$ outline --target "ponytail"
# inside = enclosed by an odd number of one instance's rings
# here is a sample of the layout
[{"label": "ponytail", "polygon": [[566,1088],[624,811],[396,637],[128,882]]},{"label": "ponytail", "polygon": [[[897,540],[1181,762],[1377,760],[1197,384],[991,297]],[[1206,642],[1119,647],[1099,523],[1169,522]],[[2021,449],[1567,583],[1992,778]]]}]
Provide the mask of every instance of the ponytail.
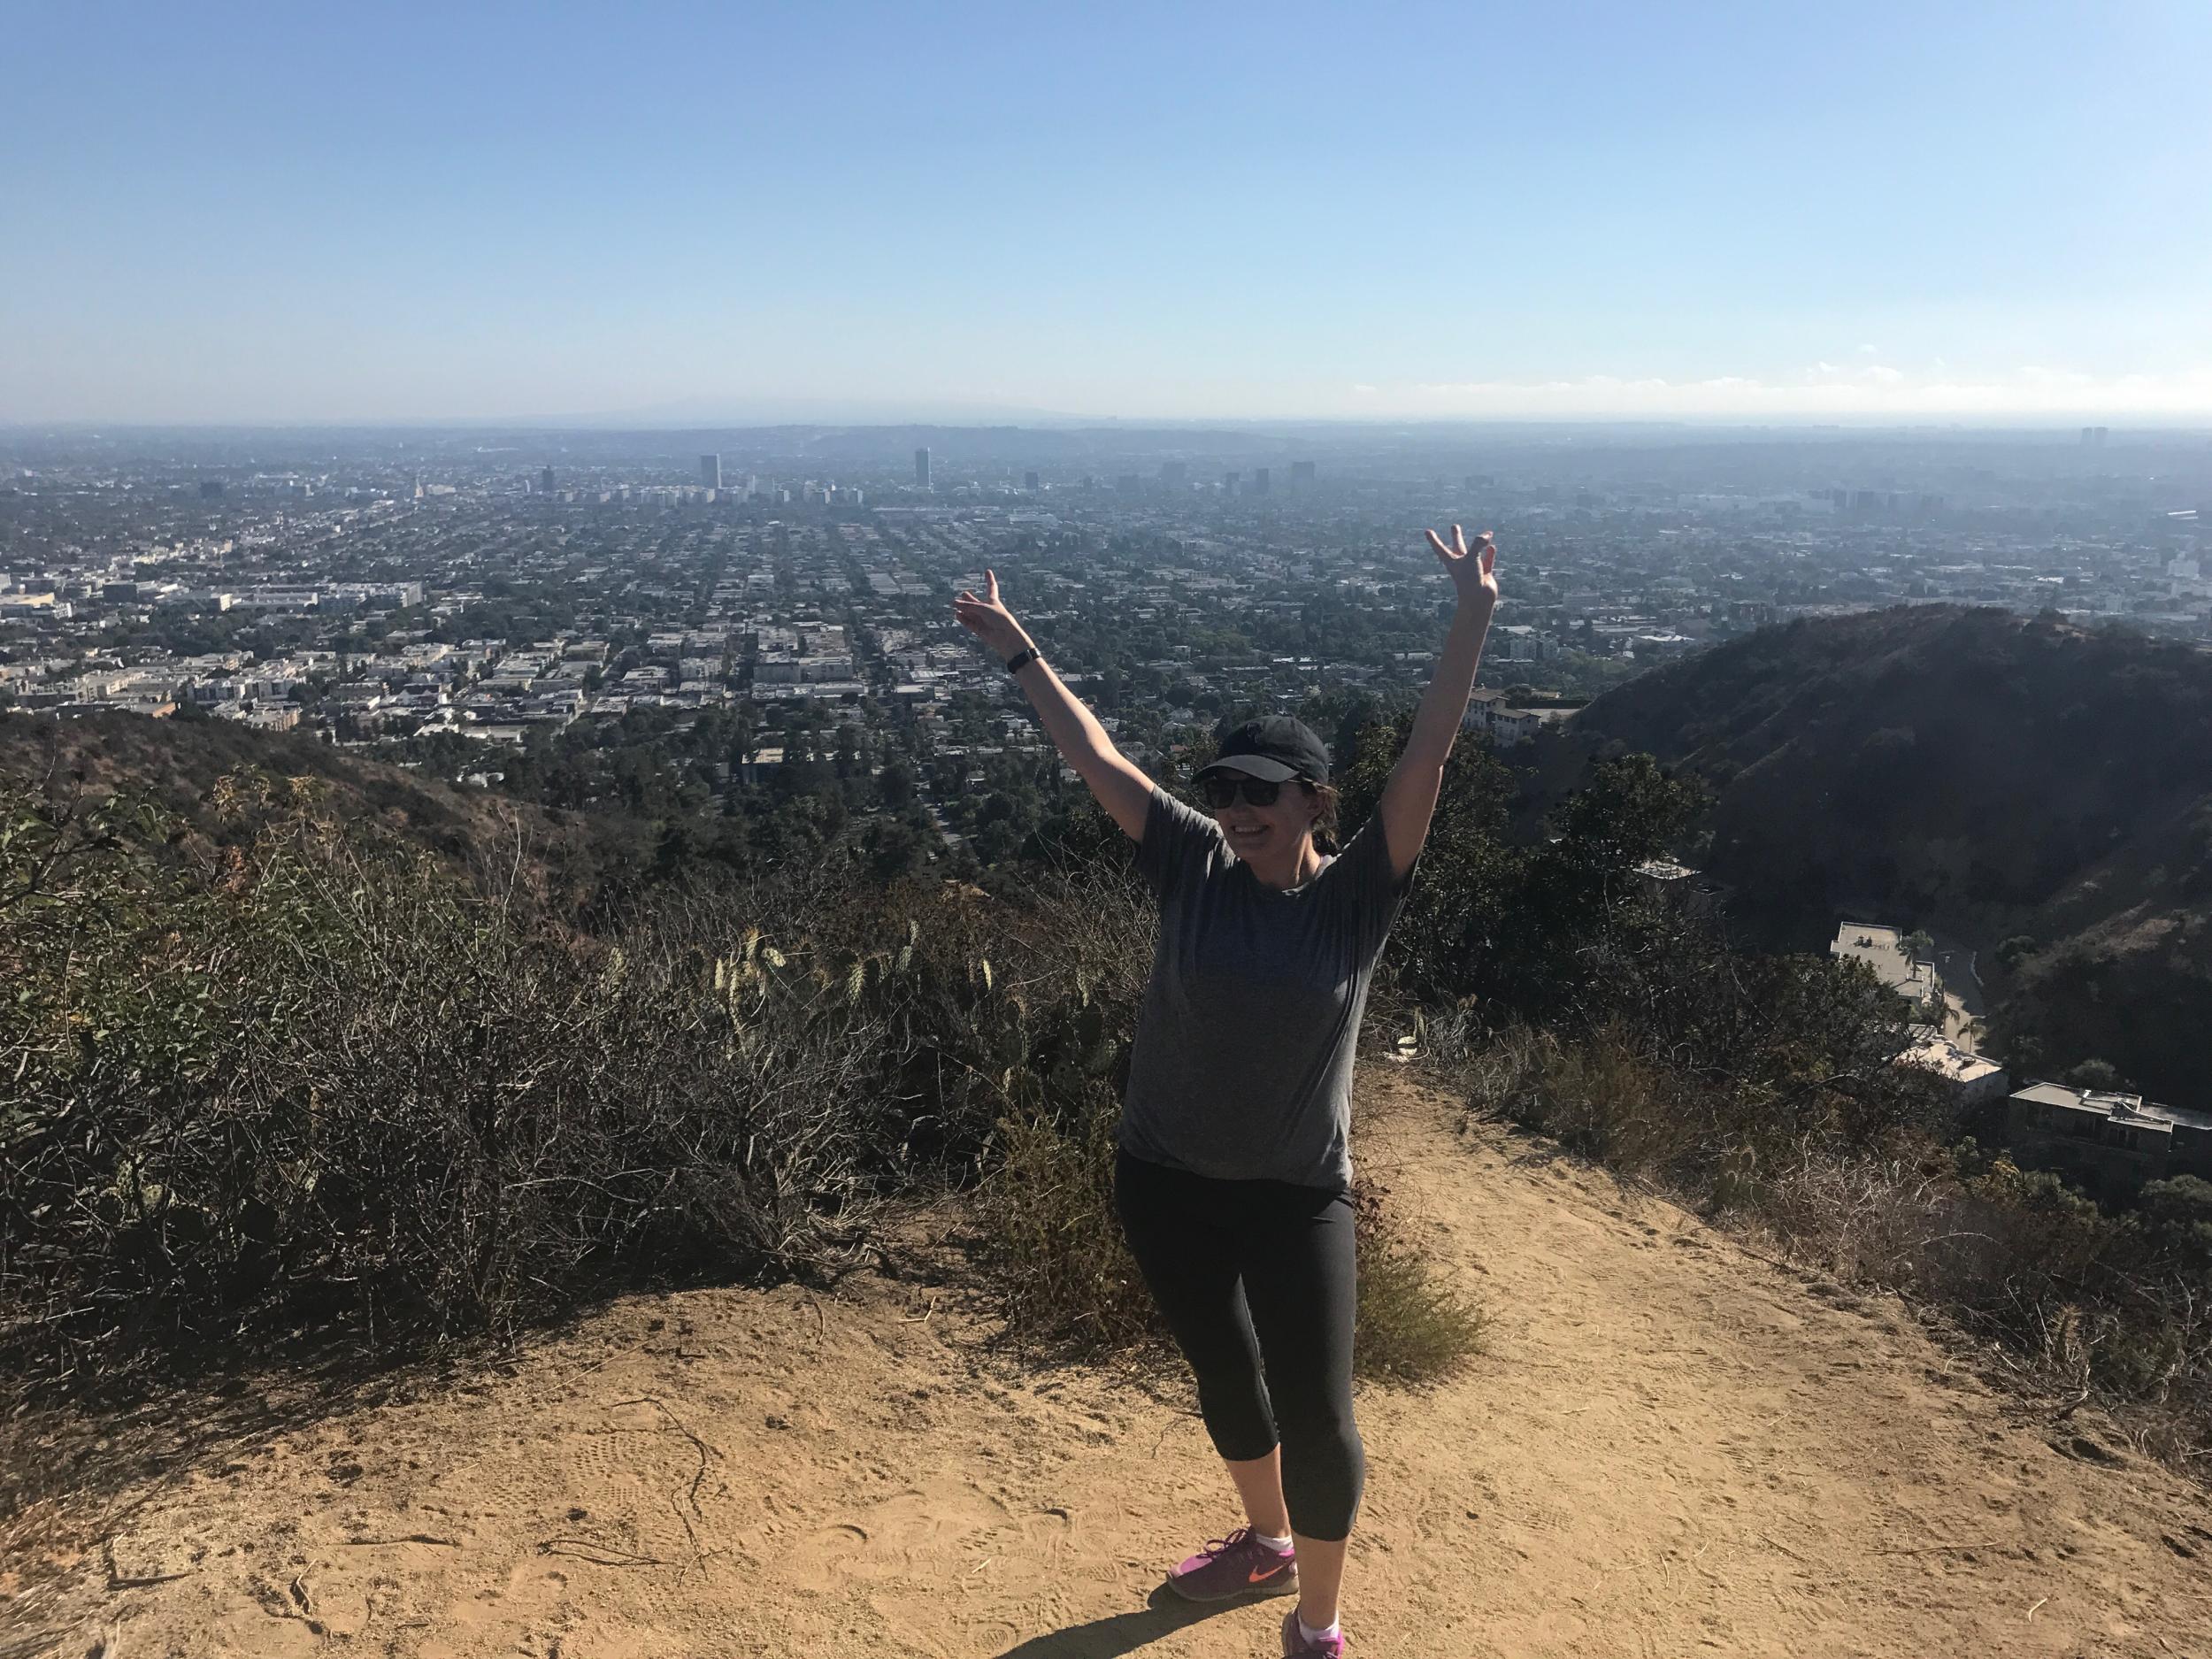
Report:
[{"label": "ponytail", "polygon": [[1313,839],[1317,850],[1325,855],[1335,856],[1342,851],[1337,837],[1340,794],[1335,787],[1325,784],[1318,785],[1302,780],[1302,787],[1310,796],[1318,796],[1321,805],[1313,825]]}]

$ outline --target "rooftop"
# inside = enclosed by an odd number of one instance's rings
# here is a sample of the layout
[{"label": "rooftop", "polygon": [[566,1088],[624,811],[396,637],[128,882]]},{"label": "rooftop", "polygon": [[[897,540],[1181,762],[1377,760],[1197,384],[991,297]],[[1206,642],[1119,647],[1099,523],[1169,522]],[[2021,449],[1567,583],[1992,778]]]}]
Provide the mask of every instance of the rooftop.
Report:
[{"label": "rooftop", "polygon": [[2065,1085],[2039,1081],[2013,1092],[2012,1098],[2065,1110],[2091,1113],[2133,1126],[2170,1133],[2176,1127],[2212,1133],[2212,1115],[2146,1102],[2141,1095],[2124,1093],[2078,1090]]},{"label": "rooftop", "polygon": [[1916,1041],[1900,1057],[1903,1062],[1933,1071],[1955,1082],[1975,1082],[2004,1071],[1998,1063],[1962,1047],[1941,1034],[1932,1026],[1915,1024],[1909,1028]]},{"label": "rooftop", "polygon": [[1933,964],[1912,958],[1898,929],[1884,926],[1847,922],[1840,925],[1830,948],[1832,956],[1865,961],[1888,987],[1916,1001],[1934,995],[1939,987]]}]

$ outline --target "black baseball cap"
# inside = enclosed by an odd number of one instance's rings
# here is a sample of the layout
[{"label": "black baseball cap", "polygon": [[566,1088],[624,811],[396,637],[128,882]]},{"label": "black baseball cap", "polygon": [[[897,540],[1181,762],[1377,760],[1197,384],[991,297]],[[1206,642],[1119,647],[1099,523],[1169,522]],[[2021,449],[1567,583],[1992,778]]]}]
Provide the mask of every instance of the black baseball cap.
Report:
[{"label": "black baseball cap", "polygon": [[1282,782],[1297,777],[1319,785],[1328,780],[1330,764],[1327,749],[1314,730],[1293,717],[1278,715],[1248,720],[1223,734],[1217,756],[1199,774],[1223,770],[1241,772],[1266,781]]}]

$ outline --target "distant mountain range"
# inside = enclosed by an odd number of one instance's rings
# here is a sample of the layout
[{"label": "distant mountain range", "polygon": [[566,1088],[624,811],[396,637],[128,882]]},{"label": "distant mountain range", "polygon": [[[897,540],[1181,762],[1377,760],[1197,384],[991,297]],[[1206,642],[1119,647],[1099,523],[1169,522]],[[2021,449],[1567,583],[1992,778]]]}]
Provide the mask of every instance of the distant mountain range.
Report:
[{"label": "distant mountain range", "polygon": [[1978,950],[1994,1042],[2016,1068],[2052,1075],[2092,1056],[2111,1062],[2133,1086],[2170,1104],[2212,1107],[2212,649],[1989,609],[1924,605],[1770,627],[1632,682],[1594,701],[1539,764],[1539,796],[1555,799],[1594,757],[1642,749],[1701,779],[1717,794],[1701,864],[1735,889],[1734,916],[1769,945],[1819,949],[1841,918],[1885,920],[1952,936]]}]

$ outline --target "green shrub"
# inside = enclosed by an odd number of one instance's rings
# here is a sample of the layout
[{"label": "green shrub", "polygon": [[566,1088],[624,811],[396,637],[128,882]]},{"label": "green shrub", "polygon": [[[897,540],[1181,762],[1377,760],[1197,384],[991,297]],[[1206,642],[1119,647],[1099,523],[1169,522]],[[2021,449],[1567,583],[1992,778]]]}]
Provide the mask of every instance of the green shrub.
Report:
[{"label": "green shrub", "polygon": [[625,1286],[701,1279],[821,1278],[859,1258],[878,1197],[974,1180],[1018,1075],[1041,1100],[1076,1100],[1118,1065],[1136,972],[1091,965],[1129,956],[1130,909],[1070,887],[1021,908],[941,888],[847,889],[826,879],[662,893],[588,937],[556,924],[498,880],[479,883],[360,823],[328,819],[307,787],[235,779],[228,809],[257,825],[241,844],[214,847],[113,803],[94,807],[17,785],[0,802],[0,1063],[12,1084],[0,1110],[0,1348],[24,1380],[127,1385],[142,1367],[234,1355],[237,1340],[310,1330],[373,1348],[472,1333],[502,1333]]}]

